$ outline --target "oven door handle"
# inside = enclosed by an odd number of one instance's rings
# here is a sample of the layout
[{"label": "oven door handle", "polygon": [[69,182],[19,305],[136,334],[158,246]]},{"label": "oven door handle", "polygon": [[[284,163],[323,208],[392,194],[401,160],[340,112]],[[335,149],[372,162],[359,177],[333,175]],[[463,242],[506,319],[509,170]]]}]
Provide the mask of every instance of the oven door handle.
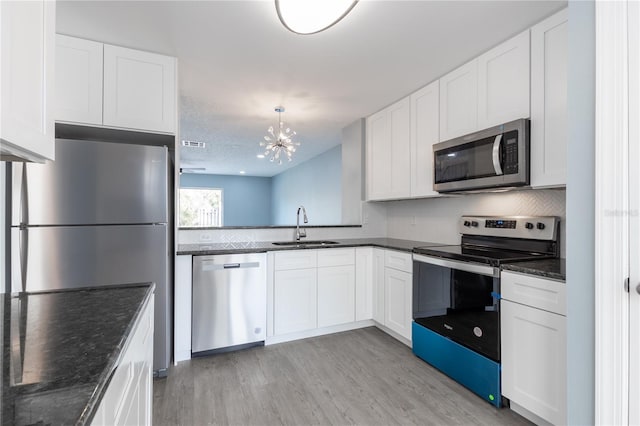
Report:
[{"label": "oven door handle", "polygon": [[471,263],[451,261],[444,259],[425,256],[416,254],[413,254],[413,260],[416,261],[452,269],[494,277],[496,277],[494,267]]},{"label": "oven door handle", "polygon": [[493,164],[496,175],[503,175],[503,171],[500,162],[500,147],[502,138],[502,134],[496,135],[493,145],[492,156]]}]

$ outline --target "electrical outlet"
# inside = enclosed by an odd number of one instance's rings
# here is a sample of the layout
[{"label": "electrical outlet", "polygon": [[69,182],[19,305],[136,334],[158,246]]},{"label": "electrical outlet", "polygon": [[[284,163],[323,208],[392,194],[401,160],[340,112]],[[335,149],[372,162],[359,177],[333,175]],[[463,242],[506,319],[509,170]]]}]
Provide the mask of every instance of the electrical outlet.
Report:
[{"label": "electrical outlet", "polygon": [[200,237],[200,241],[205,242],[207,242],[211,241],[211,234],[201,234]]},{"label": "electrical outlet", "polygon": [[362,221],[363,225],[368,223],[369,219],[369,215],[366,211],[365,213],[363,213]]},{"label": "electrical outlet", "polygon": [[416,224],[416,216],[414,215],[415,216],[411,216],[411,219],[410,224],[413,226],[417,225]]}]

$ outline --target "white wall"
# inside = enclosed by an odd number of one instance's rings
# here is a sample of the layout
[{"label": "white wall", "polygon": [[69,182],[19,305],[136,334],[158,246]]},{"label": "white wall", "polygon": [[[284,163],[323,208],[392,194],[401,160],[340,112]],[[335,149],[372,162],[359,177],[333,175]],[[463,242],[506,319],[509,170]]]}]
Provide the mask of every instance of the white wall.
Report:
[{"label": "white wall", "polygon": [[564,255],[565,190],[528,190],[478,194],[469,194],[427,199],[390,202],[387,207],[388,225],[387,237],[453,244],[460,244],[460,237],[457,228],[457,221],[459,217],[466,214],[475,215],[540,215],[559,216],[561,221],[560,229],[561,255]]},{"label": "white wall", "polygon": [[364,185],[363,172],[364,168],[363,161],[364,158],[365,118],[356,121],[343,129],[342,136],[342,224],[357,224],[361,223],[361,203],[357,201],[364,199]]}]

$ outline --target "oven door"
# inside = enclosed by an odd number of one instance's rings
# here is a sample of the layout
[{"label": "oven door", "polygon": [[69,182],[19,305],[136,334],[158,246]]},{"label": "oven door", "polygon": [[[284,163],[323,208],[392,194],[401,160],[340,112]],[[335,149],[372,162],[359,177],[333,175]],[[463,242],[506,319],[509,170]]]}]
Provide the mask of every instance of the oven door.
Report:
[{"label": "oven door", "polygon": [[447,192],[496,187],[529,185],[529,138],[528,134],[529,122],[523,119],[488,129],[469,135],[434,145],[434,190],[441,192]]},{"label": "oven door", "polygon": [[416,323],[450,339],[495,361],[500,362],[499,285],[500,287],[499,269],[486,265],[448,260],[418,255],[414,254],[413,281],[413,318]]}]

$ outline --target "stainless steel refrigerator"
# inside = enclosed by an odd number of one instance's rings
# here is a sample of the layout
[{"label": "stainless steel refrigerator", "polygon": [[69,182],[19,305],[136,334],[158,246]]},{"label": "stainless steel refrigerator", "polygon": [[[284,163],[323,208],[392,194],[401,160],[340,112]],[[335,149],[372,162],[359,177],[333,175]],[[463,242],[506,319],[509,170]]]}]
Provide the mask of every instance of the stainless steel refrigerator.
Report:
[{"label": "stainless steel refrigerator", "polygon": [[169,270],[171,253],[169,249],[170,185],[170,163],[167,148],[162,147],[77,140],[56,139],[56,161],[45,164],[13,163],[11,189],[11,291],[39,291],[130,283],[155,282],[155,296],[154,370],[163,376],[169,364],[172,330]]}]

